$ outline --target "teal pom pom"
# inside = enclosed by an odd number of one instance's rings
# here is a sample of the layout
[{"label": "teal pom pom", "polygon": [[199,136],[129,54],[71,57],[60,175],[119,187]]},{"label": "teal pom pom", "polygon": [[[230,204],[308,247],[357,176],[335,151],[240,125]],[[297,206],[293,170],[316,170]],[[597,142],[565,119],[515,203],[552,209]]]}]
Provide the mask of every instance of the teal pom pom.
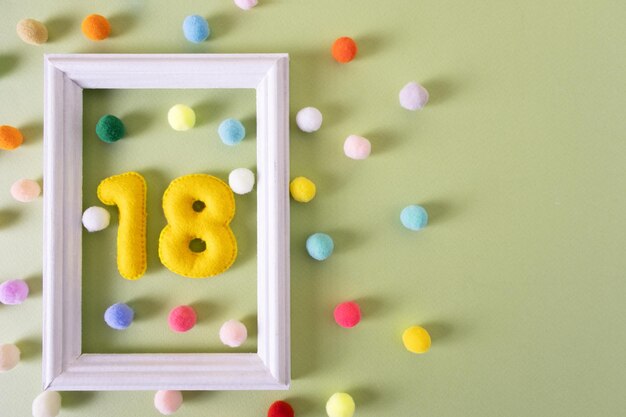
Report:
[{"label": "teal pom pom", "polygon": [[315,233],[308,238],[306,242],[306,248],[310,256],[315,259],[321,261],[327,259],[332,253],[334,249],[334,244],[333,240],[329,235],[322,233]]},{"label": "teal pom pom", "polygon": [[245,137],[245,128],[241,122],[235,119],[225,119],[220,125],[218,129],[218,133],[223,143],[232,146],[237,144],[241,142]]},{"label": "teal pom pom", "polygon": [[208,22],[202,17],[198,15],[191,15],[186,17],[183,23],[183,32],[186,39],[191,42],[196,43],[200,43],[206,40],[210,36],[211,32]]},{"label": "teal pom pom", "polygon": [[116,304],[112,305],[106,310],[104,317],[106,323],[112,328],[118,330],[123,330],[129,327],[133,320],[134,316],[134,312],[128,305],[121,303]]},{"label": "teal pom pom", "polygon": [[98,122],[96,126],[96,133],[99,138],[103,141],[108,143],[112,143],[117,141],[122,138],[125,134],[125,128],[123,122],[118,118],[112,115],[104,115]]},{"label": "teal pom pom", "polygon": [[409,205],[402,210],[400,217],[402,224],[408,229],[416,231],[423,229],[427,225],[428,221],[428,215],[426,210],[422,206],[416,205]]}]

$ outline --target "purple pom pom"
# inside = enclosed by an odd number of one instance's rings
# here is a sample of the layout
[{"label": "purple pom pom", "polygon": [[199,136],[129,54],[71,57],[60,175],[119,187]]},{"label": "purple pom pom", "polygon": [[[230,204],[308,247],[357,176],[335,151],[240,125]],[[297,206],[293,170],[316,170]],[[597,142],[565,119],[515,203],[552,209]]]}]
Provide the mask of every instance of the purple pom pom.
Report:
[{"label": "purple pom pom", "polygon": [[25,281],[21,280],[10,280],[0,284],[0,303],[8,305],[17,305],[22,303],[27,297],[29,293],[29,288]]}]

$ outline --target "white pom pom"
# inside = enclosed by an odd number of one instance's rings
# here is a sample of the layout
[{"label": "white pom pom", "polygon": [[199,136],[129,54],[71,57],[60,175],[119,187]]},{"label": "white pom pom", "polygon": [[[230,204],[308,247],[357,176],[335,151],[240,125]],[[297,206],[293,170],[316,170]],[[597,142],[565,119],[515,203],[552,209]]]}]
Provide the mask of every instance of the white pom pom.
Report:
[{"label": "white pom pom", "polygon": [[251,192],[254,186],[255,182],[255,178],[254,173],[250,170],[246,168],[238,168],[229,173],[229,184],[232,190],[236,193],[242,195]]},{"label": "white pom pom", "polygon": [[254,7],[258,4],[258,0],[234,0],[234,3],[240,8],[244,10],[248,10]]},{"label": "white pom pom", "polygon": [[110,220],[110,213],[105,209],[101,207],[96,206],[92,206],[85,210],[82,217],[82,222],[85,228],[90,232],[94,232],[102,230],[109,226]]},{"label": "white pom pom", "polygon": [[307,107],[302,109],[297,113],[296,118],[296,122],[298,126],[302,131],[310,133],[319,130],[322,124],[323,118],[321,112],[317,108],[311,107]]},{"label": "white pom pom", "polygon": [[20,359],[20,350],[16,345],[12,344],[2,344],[0,347],[0,372],[4,372],[13,369],[19,363]]},{"label": "white pom pom", "polygon": [[237,347],[244,343],[247,338],[247,331],[246,326],[242,323],[238,321],[234,320],[229,320],[223,324],[221,328],[219,333],[220,339],[225,345],[232,347]]},{"label": "white pom pom", "polygon": [[61,406],[61,397],[59,393],[55,391],[44,391],[35,398],[32,405],[32,413],[33,417],[55,417],[59,414]]},{"label": "white pom pom", "polygon": [[423,108],[427,103],[429,99],[429,93],[424,87],[420,85],[415,82],[410,82],[402,88],[399,94],[399,100],[402,107],[408,110],[414,111]]}]

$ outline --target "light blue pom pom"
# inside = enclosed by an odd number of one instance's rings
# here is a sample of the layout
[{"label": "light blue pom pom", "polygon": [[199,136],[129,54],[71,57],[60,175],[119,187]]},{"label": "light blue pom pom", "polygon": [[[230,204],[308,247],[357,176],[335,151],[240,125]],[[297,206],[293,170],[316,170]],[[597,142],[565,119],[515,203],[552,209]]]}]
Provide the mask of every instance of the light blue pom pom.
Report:
[{"label": "light blue pom pom", "polygon": [[225,119],[220,125],[218,129],[218,133],[223,143],[232,146],[237,144],[241,142],[245,137],[245,128],[241,122],[235,119]]},{"label": "light blue pom pom", "polygon": [[114,329],[121,330],[128,328],[131,324],[133,320],[134,316],[134,311],[127,305],[122,303],[118,303],[110,306],[106,311],[104,317],[105,321],[110,327]]},{"label": "light blue pom pom", "polygon": [[186,17],[183,23],[183,31],[185,38],[191,42],[196,43],[200,43],[206,40],[210,36],[211,32],[208,22],[202,17],[198,15],[191,15]]},{"label": "light blue pom pom", "polygon": [[308,252],[311,257],[317,260],[322,261],[328,258],[332,253],[334,249],[334,244],[333,240],[329,235],[322,233],[315,233],[308,238],[306,242],[306,247]]},{"label": "light blue pom pom", "polygon": [[417,231],[423,229],[427,225],[428,221],[428,215],[426,211],[422,206],[416,205],[409,205],[402,210],[400,217],[402,224],[407,228],[411,230]]}]

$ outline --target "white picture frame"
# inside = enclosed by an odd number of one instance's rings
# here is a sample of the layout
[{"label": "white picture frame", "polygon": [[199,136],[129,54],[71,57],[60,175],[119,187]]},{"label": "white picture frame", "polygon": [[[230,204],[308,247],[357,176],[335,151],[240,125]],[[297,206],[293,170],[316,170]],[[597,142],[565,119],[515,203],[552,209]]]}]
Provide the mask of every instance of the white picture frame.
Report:
[{"label": "white picture frame", "polygon": [[[290,383],[289,244],[289,202],[288,198],[289,164],[289,67],[288,54],[49,54],[44,57],[45,83],[44,160],[43,361],[43,389],[60,391],[129,390],[264,390],[288,389]],[[158,89],[162,88],[252,88],[256,89],[257,133],[257,294],[258,338],[257,353],[103,354],[81,353],[81,342],[82,128],[82,89]]]}]

